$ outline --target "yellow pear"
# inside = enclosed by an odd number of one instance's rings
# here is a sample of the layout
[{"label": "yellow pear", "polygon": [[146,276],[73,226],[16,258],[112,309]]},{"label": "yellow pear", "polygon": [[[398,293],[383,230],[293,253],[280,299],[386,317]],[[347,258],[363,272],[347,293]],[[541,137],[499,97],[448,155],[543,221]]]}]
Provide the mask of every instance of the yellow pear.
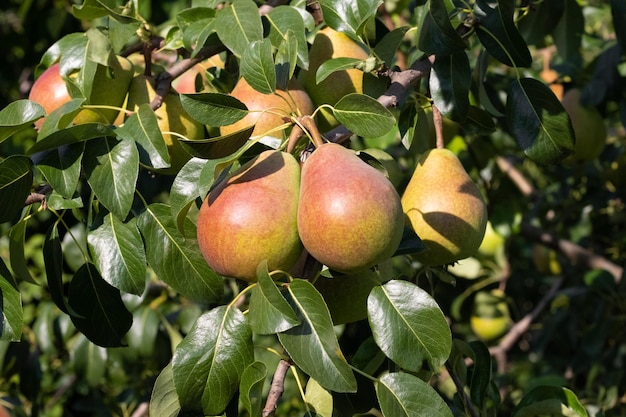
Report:
[{"label": "yellow pear", "polygon": [[[204,126],[193,119],[184,109],[181,104],[179,95],[174,92],[170,92],[164,99],[162,106],[155,110],[159,127],[163,135],[164,140],[168,148],[170,159],[171,167],[157,171],[164,174],[176,174],[180,169],[192,156],[182,147],[176,136],[166,132],[174,132],[192,140],[204,139]],[[150,103],[155,96],[155,91],[154,78],[143,75],[138,75],[132,80],[128,95],[127,108],[132,111],[136,111],[141,104]]]},{"label": "yellow pear", "polygon": [[416,254],[416,258],[425,265],[446,265],[473,255],[478,249],[483,239],[487,222],[487,208],[481,192],[473,182],[454,153],[446,149],[432,149],[421,155],[414,172],[402,196],[402,206],[408,222],[429,250]]},{"label": "yellow pear", "polygon": [[604,149],[607,133],[605,125],[602,116],[596,108],[583,106],[580,101],[581,91],[576,88],[572,88],[565,93],[561,101],[570,118],[576,139],[574,153],[566,158],[564,162],[567,164],[574,164],[589,161],[598,157]]},{"label": "yellow pear", "polygon": [[498,289],[494,289],[490,291],[481,291],[477,293],[474,300],[474,304],[470,318],[470,326],[474,334],[481,340],[485,342],[490,342],[496,340],[505,334],[509,327],[511,320],[509,311],[504,292]]}]

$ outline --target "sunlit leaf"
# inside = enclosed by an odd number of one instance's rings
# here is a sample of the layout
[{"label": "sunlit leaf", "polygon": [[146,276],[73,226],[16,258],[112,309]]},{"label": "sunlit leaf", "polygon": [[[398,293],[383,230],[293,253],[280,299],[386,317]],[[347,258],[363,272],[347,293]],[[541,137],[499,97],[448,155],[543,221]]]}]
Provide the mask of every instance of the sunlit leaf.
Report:
[{"label": "sunlit leaf", "polygon": [[334,72],[339,71],[355,68],[358,63],[362,62],[362,60],[357,58],[350,58],[342,57],[338,58],[330,59],[322,63],[317,70],[316,75],[316,79],[315,81],[317,85],[324,80]]},{"label": "sunlit leaf", "polygon": [[564,387],[550,386],[537,386],[524,395],[521,400],[512,412],[512,417],[531,417],[543,415],[557,415],[583,417],[587,417],[588,414],[585,408],[580,402],[574,392]]},{"label": "sunlit leaf", "polygon": [[[88,141],[92,139],[108,136],[115,136],[115,132],[110,126],[97,123],[88,123],[69,127],[66,129],[56,131],[40,139],[28,150],[28,154],[32,155],[42,151],[57,148],[59,146]],[[46,116],[46,121],[49,119]]]},{"label": "sunlit leaf", "polygon": [[150,415],[165,417],[175,417],[179,415],[180,405],[176,391],[172,367],[170,362],[160,373],[155,382],[151,395],[149,409]]},{"label": "sunlit leaf", "polygon": [[263,40],[263,29],[257,5],[251,0],[235,0],[229,5],[219,10],[216,14],[215,29],[220,39],[228,49],[234,53],[237,57],[242,57],[252,42]]},{"label": "sunlit leaf", "polygon": [[353,93],[345,96],[338,101],[333,110],[335,117],[351,131],[360,136],[371,137],[384,136],[395,124],[395,119],[392,113],[376,100],[366,95]]},{"label": "sunlit leaf", "polygon": [[241,74],[251,87],[262,94],[272,94],[276,89],[276,73],[272,51],[272,46],[269,39],[265,39],[261,41],[255,41],[250,44],[246,50],[241,60],[240,68]]},{"label": "sunlit leaf", "polygon": [[191,117],[203,124],[216,127],[233,124],[245,117],[248,113],[247,107],[239,100],[227,94],[215,93],[198,93],[196,94],[184,94],[180,96],[183,108],[188,112]]},{"label": "sunlit leaf", "polygon": [[0,340],[5,341],[19,341],[22,333],[23,321],[23,312],[20,292],[16,287],[15,279],[8,269],[2,258],[0,258],[0,289],[2,296],[2,313],[0,316]]},{"label": "sunlit leaf", "polygon": [[382,0],[321,0],[319,1],[324,17],[324,21],[332,28],[338,31],[347,33],[352,36],[360,34],[361,29],[369,17],[373,15],[382,3]]},{"label": "sunlit leaf", "polygon": [[[308,69],[308,52],[305,31],[305,23],[303,17],[295,7],[285,6],[274,7],[267,15],[266,18],[270,23],[270,30],[268,36],[274,47],[280,49],[285,44],[290,45],[292,40],[295,42],[296,48],[297,64],[304,69]],[[288,61],[295,65],[296,61]],[[286,54],[286,56],[291,56],[291,54]]]},{"label": "sunlit leaf", "polygon": [[469,97],[469,93],[471,81],[471,72],[469,60],[465,51],[458,51],[448,55],[438,56],[433,64],[429,80],[429,86],[434,103],[437,107],[441,114],[455,121],[464,122],[470,107]]},{"label": "sunlit leaf", "polygon": [[75,193],[80,179],[81,171],[81,166],[84,144],[81,143],[70,145],[66,145],[46,152],[41,159],[37,161],[37,167],[44,176],[54,191],[67,199],[71,199]]},{"label": "sunlit leaf", "polygon": [[17,100],[10,103],[0,111],[0,143],[15,133],[24,128],[31,125],[34,121],[45,115],[45,111],[41,105],[32,101],[26,100]]},{"label": "sunlit leaf", "polygon": [[413,375],[401,372],[395,372],[386,374],[380,378],[376,385],[376,392],[380,405],[384,417],[452,417],[453,415],[448,406],[434,389],[424,381]]}]

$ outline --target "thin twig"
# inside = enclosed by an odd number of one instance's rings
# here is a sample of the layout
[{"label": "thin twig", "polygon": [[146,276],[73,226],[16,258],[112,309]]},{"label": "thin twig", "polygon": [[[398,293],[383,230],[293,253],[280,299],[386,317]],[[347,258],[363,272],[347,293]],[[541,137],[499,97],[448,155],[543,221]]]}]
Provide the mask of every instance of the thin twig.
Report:
[{"label": "thin twig", "polygon": [[267,417],[274,416],[276,411],[278,402],[284,391],[284,381],[291,364],[288,360],[281,359],[274,373],[270,389],[265,406],[262,412],[262,417]]}]

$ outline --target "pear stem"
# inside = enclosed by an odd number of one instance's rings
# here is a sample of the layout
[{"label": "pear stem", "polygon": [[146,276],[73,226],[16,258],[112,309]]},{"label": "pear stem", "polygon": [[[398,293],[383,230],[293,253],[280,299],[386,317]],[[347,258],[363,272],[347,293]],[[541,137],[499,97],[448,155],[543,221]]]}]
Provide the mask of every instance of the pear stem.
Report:
[{"label": "pear stem", "polygon": [[433,121],[435,130],[436,140],[436,149],[443,149],[445,146],[445,142],[443,134],[443,123],[442,116],[437,106],[433,102],[432,107]]},{"label": "pear stem", "polygon": [[303,116],[299,119],[306,130],[307,130],[311,137],[311,139],[315,147],[318,148],[324,144],[324,140],[317,126],[314,121],[314,119],[310,116]]},{"label": "pear stem", "polygon": [[296,122],[293,126],[287,141],[287,145],[286,152],[291,154],[294,150],[298,142],[304,134],[302,127]]}]

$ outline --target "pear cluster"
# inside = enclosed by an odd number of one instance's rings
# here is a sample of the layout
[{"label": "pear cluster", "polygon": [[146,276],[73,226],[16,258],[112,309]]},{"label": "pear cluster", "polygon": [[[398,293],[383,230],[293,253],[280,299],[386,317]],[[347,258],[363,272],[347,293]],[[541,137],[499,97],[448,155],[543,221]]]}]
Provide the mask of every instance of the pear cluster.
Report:
[{"label": "pear cluster", "polygon": [[318,147],[301,167],[291,154],[274,150],[266,151],[243,165],[209,192],[200,209],[197,224],[197,235],[200,249],[209,265],[221,275],[255,282],[257,265],[265,260],[270,270],[289,270],[296,263],[304,248],[313,257],[333,270],[348,273],[369,268],[392,256],[399,245],[404,227],[404,217],[399,195],[393,186],[383,174],[363,161],[352,151],[338,144],[327,143]]}]

